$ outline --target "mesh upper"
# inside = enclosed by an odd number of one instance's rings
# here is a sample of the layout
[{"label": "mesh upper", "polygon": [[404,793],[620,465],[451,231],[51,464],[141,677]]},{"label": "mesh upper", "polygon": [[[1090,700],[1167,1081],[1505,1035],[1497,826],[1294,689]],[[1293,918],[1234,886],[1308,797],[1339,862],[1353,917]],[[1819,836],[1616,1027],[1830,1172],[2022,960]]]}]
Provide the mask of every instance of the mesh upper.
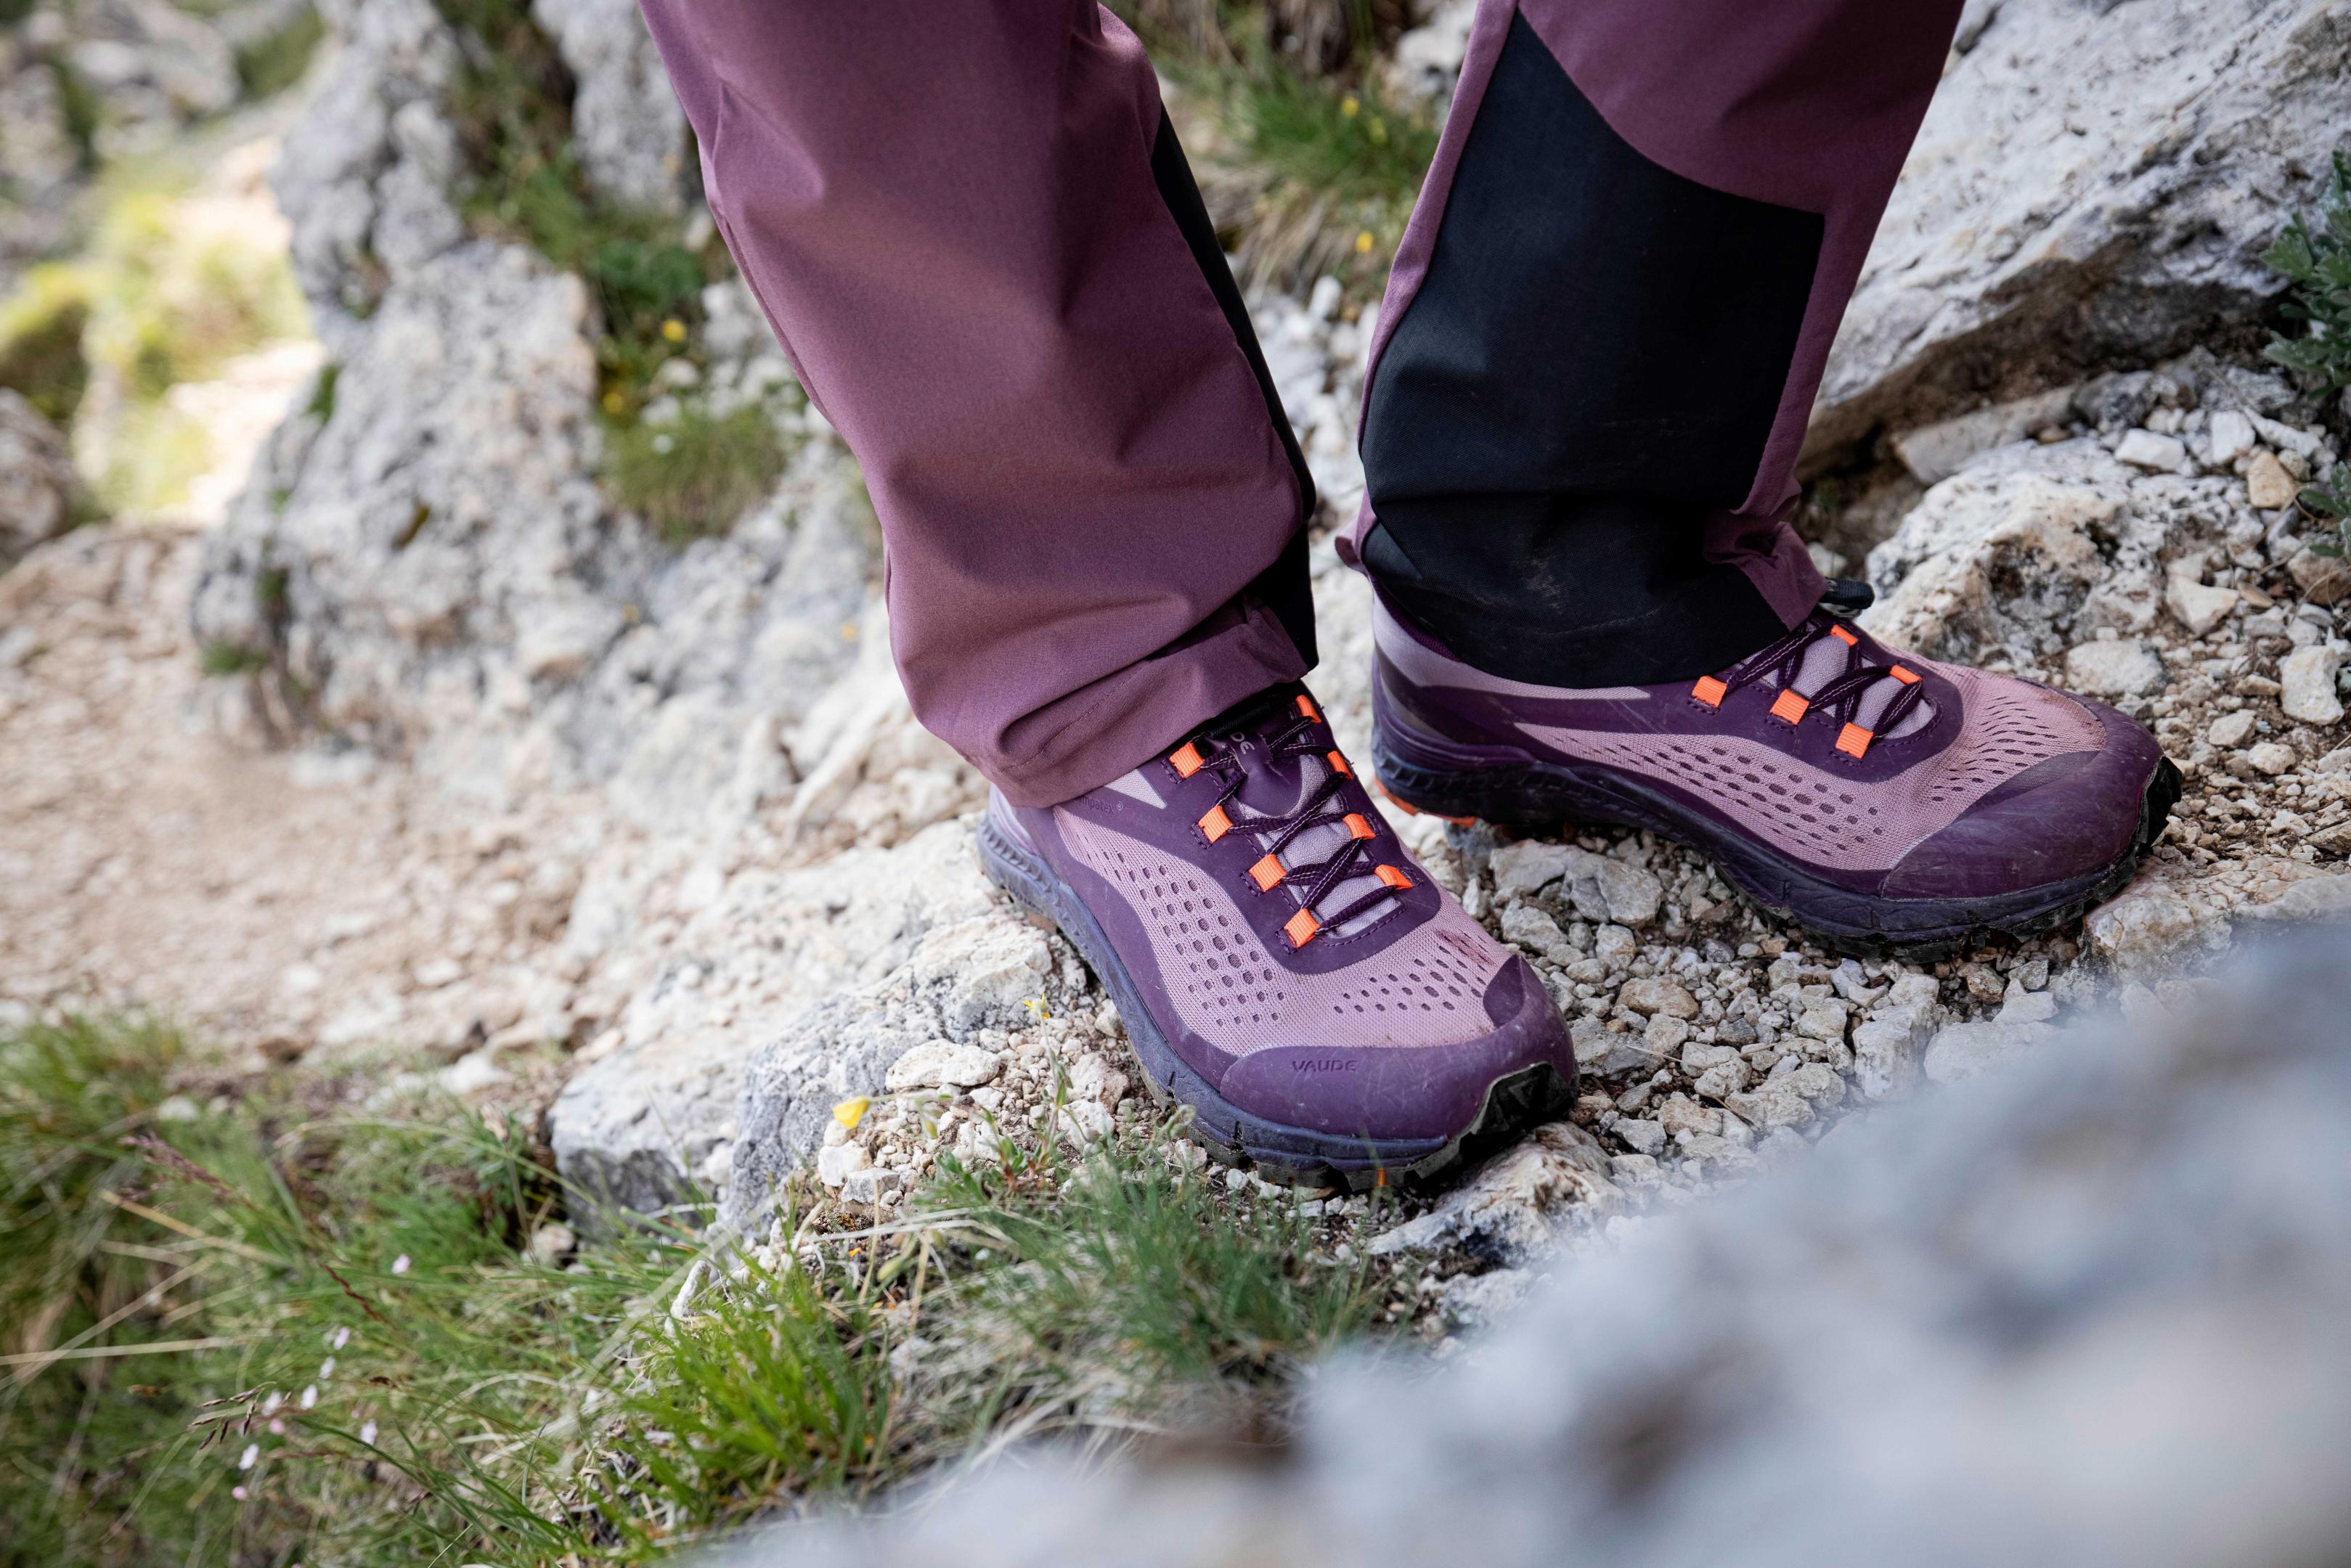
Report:
[{"label": "mesh upper", "polygon": [[1070,851],[1116,890],[1146,931],[1161,982],[1186,1030],[1234,1056],[1280,1046],[1433,1047],[1459,1044],[1492,1033],[1483,994],[1509,956],[1449,898],[1435,917],[1350,966],[1319,975],[1294,974],[1270,957],[1228,891],[1196,866],[1159,849],[1063,810],[1054,815]]},{"label": "mesh upper", "polygon": [[1962,667],[1932,664],[1958,690],[1965,719],[1953,744],[1894,778],[1869,784],[1810,766],[1762,743],[1737,736],[1628,734],[1525,725],[1526,733],[1561,753],[1662,778],[1704,798],[1721,812],[1784,852],[1813,863],[1856,871],[1887,870],[1918,841],[1949,824],[1997,786],[2049,758],[2100,748],[2104,733],[2094,716],[2062,693]]}]

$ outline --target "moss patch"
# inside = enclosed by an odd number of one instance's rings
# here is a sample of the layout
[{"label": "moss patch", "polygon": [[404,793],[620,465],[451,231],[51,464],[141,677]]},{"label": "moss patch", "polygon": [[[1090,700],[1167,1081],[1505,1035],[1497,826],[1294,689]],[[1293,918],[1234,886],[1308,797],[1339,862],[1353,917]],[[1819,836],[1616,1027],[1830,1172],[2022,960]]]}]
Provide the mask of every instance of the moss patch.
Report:
[{"label": "moss patch", "polygon": [[48,264],[31,269],[14,295],[0,302],[0,384],[24,395],[46,418],[62,426],[69,422],[86,389],[90,369],[83,350],[83,335],[90,313],[93,280],[86,269],[64,264]]},{"label": "moss patch", "polygon": [[719,416],[688,404],[673,422],[658,424],[618,423],[609,432],[605,477],[615,501],[639,514],[673,544],[726,532],[743,514],[764,499],[783,471],[788,455],[768,410],[753,403]]},{"label": "moss patch", "polygon": [[243,93],[252,99],[271,97],[297,84],[305,76],[318,47],[325,36],[325,24],[315,5],[306,5],[287,21],[272,30],[236,47],[234,62]]}]

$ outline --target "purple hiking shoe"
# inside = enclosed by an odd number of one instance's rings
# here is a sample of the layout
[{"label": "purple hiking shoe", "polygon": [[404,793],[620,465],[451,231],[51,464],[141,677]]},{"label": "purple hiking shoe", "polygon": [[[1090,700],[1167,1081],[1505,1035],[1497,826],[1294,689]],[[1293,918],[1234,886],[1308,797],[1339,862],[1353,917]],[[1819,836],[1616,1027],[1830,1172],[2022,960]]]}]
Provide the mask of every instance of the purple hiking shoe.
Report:
[{"label": "purple hiking shoe", "polygon": [[1073,943],[1111,992],[1153,1090],[1194,1108],[1193,1135],[1224,1161],[1252,1160],[1268,1178],[1361,1188],[1438,1171],[1459,1158],[1465,1138],[1481,1141],[1562,1111],[1571,1100],[1575,1070],[1567,1031],[1531,967],[1493,939],[1407,855],[1361,787],[1308,694],[1295,685],[1275,687],[1115,781],[1051,808],[1017,808],[993,794],[978,836],[982,863],[992,880]]},{"label": "purple hiking shoe", "polygon": [[1552,688],[1488,675],[1458,661],[1380,605],[1375,624],[1374,760],[1380,784],[1409,809],[1531,829],[1608,821],[1643,827],[1709,854],[1726,877],[1761,905],[1861,953],[1943,956],[1983,931],[2029,935],[2066,924],[2126,883],[2181,792],[2180,776],[2147,731],[2117,711],[2021,679],[1936,663],[1885,647],[1823,606],[1800,626],[1731,668],[1692,683],[1594,689]]}]

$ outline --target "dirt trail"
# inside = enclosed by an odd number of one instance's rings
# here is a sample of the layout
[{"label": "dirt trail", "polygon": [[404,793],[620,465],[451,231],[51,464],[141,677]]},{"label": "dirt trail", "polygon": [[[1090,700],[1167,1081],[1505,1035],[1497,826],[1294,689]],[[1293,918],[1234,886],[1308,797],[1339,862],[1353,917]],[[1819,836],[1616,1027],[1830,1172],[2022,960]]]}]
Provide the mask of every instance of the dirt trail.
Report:
[{"label": "dirt trail", "polygon": [[461,817],[402,770],[268,748],[218,720],[246,710],[240,677],[205,677],[185,629],[184,605],[196,538],[166,528],[87,528],[31,558],[0,580],[0,1009],[143,1005],[226,1040],[278,1047],[382,1041],[454,1051],[516,1022],[557,934],[576,873],[547,855],[525,856],[517,823]]}]

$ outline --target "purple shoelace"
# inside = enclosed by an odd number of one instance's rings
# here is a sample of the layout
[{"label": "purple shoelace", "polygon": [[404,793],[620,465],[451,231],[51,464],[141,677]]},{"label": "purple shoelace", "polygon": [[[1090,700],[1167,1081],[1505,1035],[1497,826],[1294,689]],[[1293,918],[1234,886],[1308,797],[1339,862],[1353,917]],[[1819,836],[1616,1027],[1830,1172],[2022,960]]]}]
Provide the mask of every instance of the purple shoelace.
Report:
[{"label": "purple shoelace", "polygon": [[[1281,873],[1270,879],[1252,869],[1260,891],[1305,884],[1301,909],[1315,922],[1313,929],[1341,925],[1400,895],[1412,884],[1399,872],[1370,862],[1368,846],[1374,835],[1366,812],[1348,812],[1340,798],[1352,776],[1337,751],[1316,738],[1322,718],[1310,699],[1301,694],[1292,705],[1293,718],[1264,741],[1270,759],[1325,758],[1326,774],[1295,810],[1283,814],[1236,813],[1236,800],[1249,780],[1246,768],[1238,751],[1214,744],[1222,737],[1245,734],[1262,726],[1205,728],[1191,743],[1206,769],[1215,772],[1224,785],[1206,818],[1222,815],[1235,831],[1272,836],[1258,866],[1278,865]],[[1321,862],[1292,867],[1280,859],[1283,852],[1307,831],[1324,826],[1346,828],[1350,836]],[[1379,876],[1381,883],[1325,919],[1316,906],[1344,881],[1366,875]],[[1304,946],[1293,933],[1293,945]]]},{"label": "purple shoelace", "polygon": [[[1822,712],[1844,726],[1838,746],[1858,758],[1876,734],[1892,732],[1926,699],[1920,676],[1899,663],[1875,664],[1862,652],[1858,637],[1828,615],[1818,612],[1719,677],[1700,681],[1697,691],[1701,700],[1708,700],[1708,685],[1717,687],[1708,706],[1718,706],[1725,696],[1767,675],[1799,706],[1792,716],[1774,706],[1792,725],[1813,711]],[[1795,692],[1793,684],[1811,659],[1812,651],[1824,636],[1844,643],[1845,668],[1807,697]],[[1902,686],[1868,728],[1862,727],[1855,719],[1865,693],[1886,678],[1896,680]]]}]

